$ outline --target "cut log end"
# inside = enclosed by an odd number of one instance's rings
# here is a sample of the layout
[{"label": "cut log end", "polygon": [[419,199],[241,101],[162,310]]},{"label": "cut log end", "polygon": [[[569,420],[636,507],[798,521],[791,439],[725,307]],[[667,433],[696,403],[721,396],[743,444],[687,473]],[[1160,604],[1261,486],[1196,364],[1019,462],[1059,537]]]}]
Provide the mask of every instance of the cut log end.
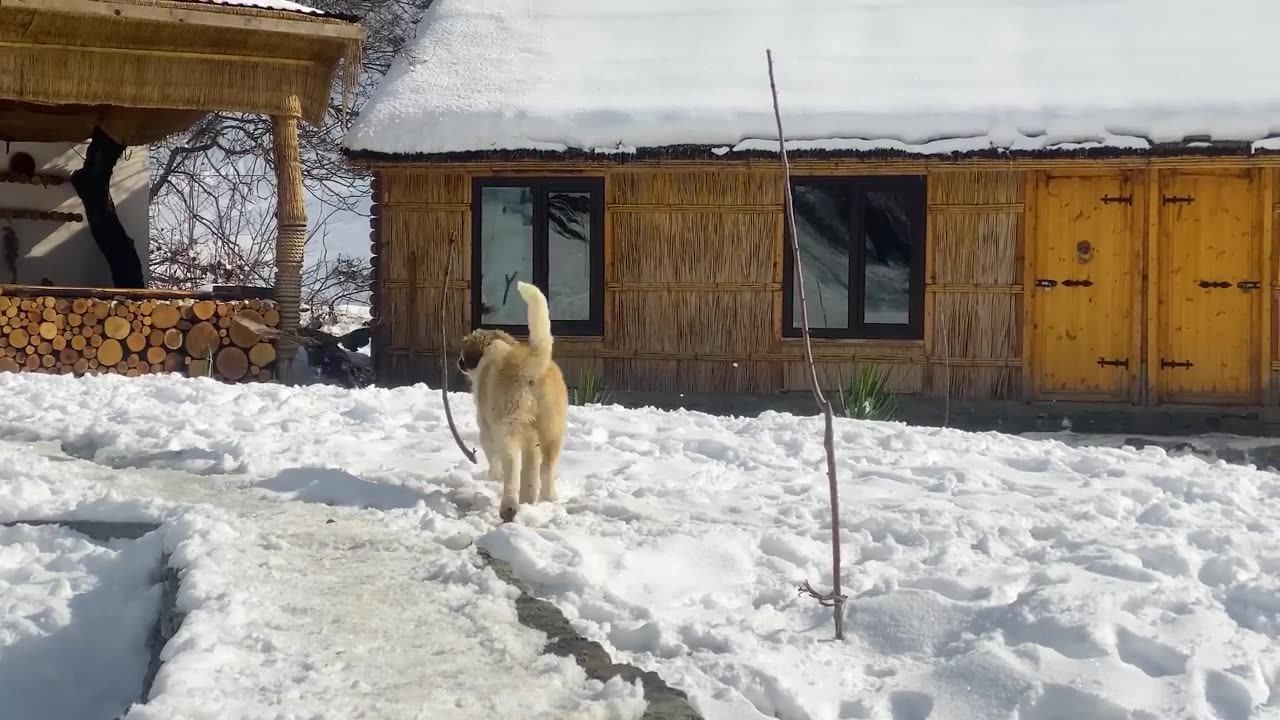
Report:
[{"label": "cut log end", "polygon": [[202,321],[194,325],[186,335],[185,347],[188,354],[195,358],[206,359],[210,358],[213,352],[220,345],[220,337],[216,327],[210,323]]},{"label": "cut log end", "polygon": [[109,316],[103,321],[104,333],[108,338],[119,340],[123,340],[129,335],[132,329],[129,321],[119,316]]},{"label": "cut log end", "polygon": [[243,349],[230,345],[220,350],[217,356],[215,366],[218,373],[227,379],[234,381],[243,378],[248,372],[249,360]]},{"label": "cut log end", "polygon": [[141,352],[147,345],[147,337],[141,333],[135,331],[126,337],[126,345],[131,352],[136,353]]},{"label": "cut log end", "polygon": [[123,349],[118,340],[113,338],[108,338],[97,348],[97,358],[102,365],[109,366],[113,366],[118,364],[122,361],[124,353]]}]

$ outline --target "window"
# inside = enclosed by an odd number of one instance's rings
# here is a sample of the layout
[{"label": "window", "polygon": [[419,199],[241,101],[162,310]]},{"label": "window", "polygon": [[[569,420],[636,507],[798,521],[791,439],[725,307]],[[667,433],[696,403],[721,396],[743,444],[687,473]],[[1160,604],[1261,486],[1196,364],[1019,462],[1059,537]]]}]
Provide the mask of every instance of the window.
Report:
[{"label": "window", "polygon": [[[920,339],[923,335],[923,283],[926,198],[924,177],[914,176],[885,177],[797,178],[792,181],[796,229],[799,243],[810,332],[813,337],[852,338]],[[801,304],[789,236],[784,254],[784,337],[802,336]]]},{"label": "window", "polygon": [[474,327],[501,328],[520,335],[527,331],[527,307],[514,288],[517,280],[534,283],[548,297],[553,333],[560,335],[602,335],[603,293],[603,180],[599,178],[477,178],[473,188],[472,322]]}]

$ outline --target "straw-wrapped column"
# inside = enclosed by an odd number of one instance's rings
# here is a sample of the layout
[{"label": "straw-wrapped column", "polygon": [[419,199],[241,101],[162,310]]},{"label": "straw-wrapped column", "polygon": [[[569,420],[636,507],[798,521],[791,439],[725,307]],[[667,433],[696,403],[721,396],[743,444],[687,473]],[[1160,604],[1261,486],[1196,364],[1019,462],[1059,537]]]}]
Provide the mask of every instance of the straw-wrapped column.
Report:
[{"label": "straw-wrapped column", "polygon": [[[301,287],[301,277],[306,238],[307,224],[298,142],[298,118],[294,116],[273,116],[273,139],[277,178],[277,222],[278,228],[276,262],[275,297],[280,316],[279,328],[286,334],[296,333],[299,326],[299,310]],[[278,340],[278,367],[286,375],[297,348],[296,344],[286,335]]]}]

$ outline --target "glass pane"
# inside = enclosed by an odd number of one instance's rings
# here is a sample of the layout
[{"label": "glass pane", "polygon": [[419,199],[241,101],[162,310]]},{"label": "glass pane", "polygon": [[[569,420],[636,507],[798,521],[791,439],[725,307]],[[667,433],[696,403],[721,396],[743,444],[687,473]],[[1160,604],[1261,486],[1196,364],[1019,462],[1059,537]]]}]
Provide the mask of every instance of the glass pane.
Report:
[{"label": "glass pane", "polygon": [[865,248],[863,321],[870,324],[905,325],[910,322],[910,274],[912,261],[923,261],[912,256],[913,219],[910,196],[899,192],[867,192],[864,214],[864,234]]},{"label": "glass pane", "polygon": [[530,188],[516,187],[483,187],[481,191],[480,231],[482,324],[527,325],[527,310],[515,287],[516,279],[533,283],[533,261],[532,248],[533,226],[533,194]]},{"label": "glass pane", "polygon": [[548,300],[551,318],[555,320],[590,320],[591,274],[591,194],[584,192],[548,192],[547,199],[548,236],[549,242],[548,265],[549,287]]},{"label": "glass pane", "polygon": [[[802,266],[809,325],[811,329],[834,328],[848,328],[850,232],[850,196],[847,188],[833,185],[798,186],[793,189],[793,202]],[[793,277],[793,328],[802,328],[802,320],[799,288]]]}]

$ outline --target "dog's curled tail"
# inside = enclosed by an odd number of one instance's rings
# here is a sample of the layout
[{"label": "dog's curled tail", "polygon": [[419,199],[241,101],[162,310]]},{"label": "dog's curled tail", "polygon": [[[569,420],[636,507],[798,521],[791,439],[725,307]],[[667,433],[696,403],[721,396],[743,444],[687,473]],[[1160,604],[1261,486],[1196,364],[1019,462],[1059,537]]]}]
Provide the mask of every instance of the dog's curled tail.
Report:
[{"label": "dog's curled tail", "polygon": [[517,290],[527,305],[528,311],[529,345],[535,356],[542,360],[549,362],[552,356],[553,336],[551,330],[548,302],[543,293],[534,285],[521,281],[517,281]]}]

